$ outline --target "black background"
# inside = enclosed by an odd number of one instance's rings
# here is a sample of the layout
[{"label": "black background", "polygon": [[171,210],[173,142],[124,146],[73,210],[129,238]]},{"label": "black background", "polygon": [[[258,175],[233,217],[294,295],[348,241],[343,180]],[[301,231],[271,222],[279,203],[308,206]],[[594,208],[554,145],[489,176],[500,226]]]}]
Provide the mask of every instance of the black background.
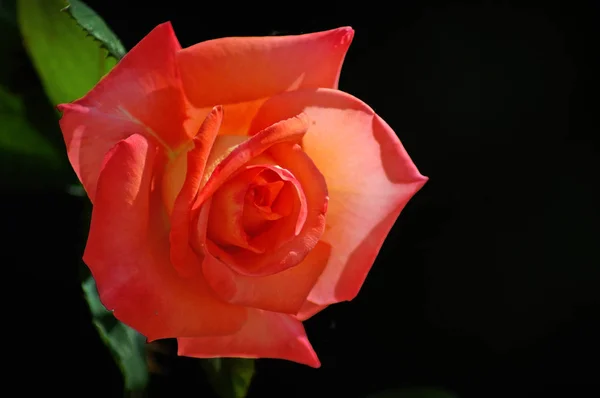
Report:
[{"label": "black background", "polygon": [[[227,2],[120,2],[86,1],[102,16],[129,49],[159,23],[171,20],[182,46],[217,37],[241,35],[298,34],[350,25],[357,31],[342,72],[340,88],[366,101],[393,127],[421,172],[431,179],[405,209],[389,236],[359,296],[354,301],[333,306],[304,324],[323,366],[318,370],[285,361],[259,360],[249,397],[361,397],[387,388],[419,385],[440,386],[465,397],[574,397],[599,391],[600,246],[598,203],[598,86],[593,78],[598,70],[598,2],[548,2],[543,6],[527,7],[521,2],[486,2],[479,5],[421,2],[359,3],[247,2],[240,5]],[[5,309],[3,342],[10,353],[11,380],[21,389],[84,396],[121,397],[122,379],[94,329],[78,283],[78,269],[86,232],[81,223],[85,200],[60,192],[39,189],[33,192],[12,190],[3,195],[3,253]],[[152,397],[211,396],[197,361],[162,353],[155,356],[164,372],[153,379]]]}]

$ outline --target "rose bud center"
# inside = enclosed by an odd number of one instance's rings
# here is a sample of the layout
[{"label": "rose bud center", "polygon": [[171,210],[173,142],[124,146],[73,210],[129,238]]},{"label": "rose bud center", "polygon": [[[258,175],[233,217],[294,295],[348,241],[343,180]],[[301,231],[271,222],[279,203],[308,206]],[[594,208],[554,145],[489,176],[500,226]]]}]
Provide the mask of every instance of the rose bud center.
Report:
[{"label": "rose bud center", "polygon": [[276,249],[296,236],[303,227],[307,216],[306,199],[299,183],[290,172],[277,166],[267,165],[252,165],[244,168],[215,192],[210,210],[207,237],[226,251],[233,254],[245,250],[256,253],[263,253]]}]

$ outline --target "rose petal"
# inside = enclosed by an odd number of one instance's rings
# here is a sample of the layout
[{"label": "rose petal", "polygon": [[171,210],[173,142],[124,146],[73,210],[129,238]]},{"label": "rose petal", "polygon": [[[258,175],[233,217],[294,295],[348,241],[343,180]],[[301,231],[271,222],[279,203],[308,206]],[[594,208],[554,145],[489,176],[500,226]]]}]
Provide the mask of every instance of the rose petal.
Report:
[{"label": "rose petal", "polygon": [[306,222],[308,211],[307,199],[300,183],[291,172],[278,166],[263,165],[259,166],[250,166],[247,168],[260,167],[270,170],[280,178],[280,182],[283,182],[282,189],[278,192],[277,201],[272,208],[282,210],[282,214],[287,213],[286,217],[283,217],[276,221],[272,222],[273,228],[268,229],[253,236],[252,241],[254,245],[262,248],[269,247],[278,247],[285,242],[300,234]]},{"label": "rose petal", "polygon": [[266,358],[283,359],[300,363],[316,368],[320,368],[320,362],[307,337],[301,322],[288,315],[258,310],[248,310],[248,320],[240,331],[230,336],[214,337],[178,338],[178,355],[201,358],[230,357],[253,358]]},{"label": "rose petal", "polygon": [[97,180],[104,156],[116,143],[134,133],[142,134],[171,153],[190,138],[184,127],[188,114],[186,101],[182,89],[174,54],[181,48],[169,22],[155,28],[140,42],[84,97],[70,104],[62,104],[57,107],[63,114],[60,122],[68,152],[69,159],[91,200],[94,201]]},{"label": "rose petal", "polygon": [[169,262],[168,230],[161,216],[162,203],[159,192],[151,190],[157,148],[141,135],[135,134],[118,143],[107,155],[98,182],[96,200],[93,210],[90,231],[83,260],[89,267],[97,283],[101,301],[120,320],[147,336],[149,340],[171,337],[231,334],[238,330],[246,320],[245,308],[230,305],[214,298],[201,276],[185,279],[179,277]]},{"label": "rose petal", "polygon": [[269,276],[259,277],[241,275],[232,270],[229,266],[218,260],[211,255],[207,256],[203,264],[203,270],[206,280],[218,296],[229,303],[283,313],[295,314],[299,311],[328,261],[331,250],[330,245],[320,241],[308,254],[299,265]]},{"label": "rose petal", "polygon": [[[306,221],[307,213],[307,201],[301,186],[294,176],[288,171],[279,167],[268,165],[251,165],[246,167],[215,192],[208,224],[208,237],[213,241],[221,246],[237,246],[255,253],[263,253],[271,248],[275,248],[299,234]],[[287,202],[282,204],[289,208],[288,217],[280,217],[276,220],[271,221],[270,227],[266,230],[253,236],[249,235],[244,227],[245,209],[253,205],[246,203],[246,194],[249,186],[259,175],[265,175],[265,171],[278,180],[284,187],[280,199]],[[246,257],[246,253],[242,251],[235,257]]]},{"label": "rose petal", "polygon": [[[205,174],[206,183],[199,193],[194,205],[195,210],[199,209],[207,198],[214,194],[217,189],[245,164],[258,156],[275,144],[286,142],[299,142],[306,131],[308,127],[308,120],[302,113],[283,120],[279,119],[278,121],[267,126],[253,137],[245,140],[235,147],[233,150],[223,157],[219,156],[216,158],[210,157]],[[228,136],[219,136],[216,142],[215,147],[221,141],[229,141]],[[222,152],[213,150],[213,153],[219,154]]]},{"label": "rose petal", "polygon": [[349,26],[336,29],[303,35],[271,37],[237,37],[223,38],[202,42],[182,50],[176,55],[187,96],[194,105],[200,108],[220,104],[231,104],[260,99],[289,90],[301,88],[337,88],[340,71],[346,53],[353,37],[353,31]]},{"label": "rose petal", "polygon": [[[220,249],[209,240],[207,244],[208,250],[216,257],[220,259],[241,274],[249,276],[265,276],[286,270],[299,264],[315,246],[323,233],[325,226],[325,216],[328,204],[327,187],[323,176],[312,162],[299,146],[286,143],[281,143],[272,146],[268,149],[268,153],[281,167],[290,171],[297,179],[304,192],[307,204],[307,214],[304,226],[298,235],[294,238],[271,251],[263,254],[256,254],[247,252],[242,256],[234,256]],[[207,226],[198,223],[198,234],[201,235]],[[250,141],[259,136],[260,133],[252,137]],[[204,243],[198,240],[199,244]]]},{"label": "rose petal", "polygon": [[389,231],[403,207],[428,179],[420,174],[392,129],[369,107],[357,98],[336,90],[321,89],[299,91],[278,95],[266,102],[257,115],[250,130],[250,135],[275,121],[304,111],[312,122],[302,142],[302,146],[326,179],[330,197],[326,228],[322,240],[332,245],[332,252],[330,261],[309,297],[310,301],[321,306],[354,298],[362,285]]},{"label": "rose petal", "polygon": [[246,205],[245,201],[246,191],[253,180],[263,170],[255,169],[248,170],[246,168],[221,186],[215,193],[212,198],[212,204],[207,226],[208,230],[207,235],[213,241],[219,245],[224,246],[235,246],[258,253],[265,252],[255,247],[250,243],[250,238],[246,232],[242,223],[244,208]]},{"label": "rose petal", "polygon": [[268,97],[281,92],[304,88],[322,87],[337,88],[341,67],[354,33],[348,26],[338,29],[296,36],[223,38],[200,43],[181,51],[178,56],[187,93],[196,106],[205,109],[214,104],[223,104],[227,115],[221,128],[220,134],[246,136],[253,117]]},{"label": "rose petal", "polygon": [[[171,219],[171,226],[170,241],[171,245],[170,256],[173,266],[183,276],[189,276],[195,272],[200,272],[200,263],[189,244],[190,214],[193,203],[199,189],[206,164],[223,117],[223,111],[221,107],[215,107],[206,118],[193,141],[195,147],[187,153],[187,170],[182,188],[174,203]],[[166,180],[163,186],[168,186]]]},{"label": "rose petal", "polygon": [[312,302],[308,300],[306,300],[296,315],[295,318],[301,321],[309,320],[310,318],[323,310],[329,306],[327,305],[319,305]]}]

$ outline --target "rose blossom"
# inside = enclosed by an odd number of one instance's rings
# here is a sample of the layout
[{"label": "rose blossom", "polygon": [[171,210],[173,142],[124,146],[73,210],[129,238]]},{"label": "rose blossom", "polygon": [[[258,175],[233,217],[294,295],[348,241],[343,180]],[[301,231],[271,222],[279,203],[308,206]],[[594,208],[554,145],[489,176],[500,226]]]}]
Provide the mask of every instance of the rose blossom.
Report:
[{"label": "rose blossom", "polygon": [[92,220],[84,258],[96,281],[101,301],[117,318],[151,339],[177,337],[180,355],[199,357],[258,357],[281,358],[317,367],[321,365],[307,338],[301,322],[331,304],[355,298],[387,234],[406,203],[428,181],[418,171],[391,128],[362,101],[337,89],[341,66],[354,32],[348,27],[298,36],[226,38],[206,41],[182,50],[169,23],[156,27],[117,64],[84,98],[58,107],[63,114],[60,124],[72,165],[93,204]]}]

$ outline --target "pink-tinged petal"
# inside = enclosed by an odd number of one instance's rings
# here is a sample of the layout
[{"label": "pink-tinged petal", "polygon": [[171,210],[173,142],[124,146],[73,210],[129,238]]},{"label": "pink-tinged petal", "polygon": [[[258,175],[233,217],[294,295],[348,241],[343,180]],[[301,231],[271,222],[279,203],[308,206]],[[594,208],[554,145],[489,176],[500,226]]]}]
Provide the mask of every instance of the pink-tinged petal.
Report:
[{"label": "pink-tinged petal", "polygon": [[199,108],[222,104],[231,104],[256,100],[286,91],[302,88],[337,88],[342,63],[353,37],[353,31],[349,26],[336,29],[303,35],[262,37],[230,37],[206,41],[181,50],[177,56],[186,93],[191,102]]},{"label": "pink-tinged petal", "polygon": [[200,275],[190,278],[180,278],[169,261],[168,229],[162,216],[161,194],[151,188],[157,161],[157,147],[141,135],[135,134],[118,143],[107,155],[98,181],[96,199],[93,209],[90,231],[84,255],[84,260],[96,280],[101,301],[120,320],[147,336],[150,340],[171,337],[231,334],[240,329],[246,318],[246,310],[242,307],[233,306],[216,299]]},{"label": "pink-tinged petal", "polygon": [[320,368],[320,362],[309,341],[301,322],[288,315],[249,308],[247,321],[240,331],[230,336],[186,338],[178,338],[178,355],[200,358],[228,357],[251,358],[265,358],[282,359],[296,362],[316,368]]},{"label": "pink-tinged petal", "polygon": [[188,106],[182,90],[175,54],[181,48],[169,22],[155,28],[140,42],[88,93],[82,98],[70,104],[62,104],[57,107],[63,114],[60,124],[64,137],[70,162],[92,201],[94,201],[97,181],[104,155],[119,141],[133,134],[142,134],[171,154],[192,137],[185,129],[184,124],[191,128],[192,120],[188,120]]},{"label": "pink-tinged petal", "polygon": [[308,300],[306,300],[296,315],[296,319],[303,321],[307,320],[323,310],[329,306],[327,305],[319,305],[312,302]]},{"label": "pink-tinged petal", "polygon": [[206,165],[223,117],[222,107],[215,107],[205,119],[193,141],[195,147],[187,153],[187,170],[183,185],[175,201],[171,217],[171,224],[170,241],[171,245],[170,256],[173,266],[183,276],[189,276],[196,272],[200,272],[200,263],[196,255],[192,250],[189,244],[189,237],[191,210],[194,200],[198,192]]},{"label": "pink-tinged petal", "polygon": [[426,182],[428,178],[421,175],[393,131],[371,108],[355,97],[336,90],[321,89],[297,91],[276,96],[267,101],[256,117],[250,132],[259,131],[274,121],[301,112],[306,113],[312,122],[302,142],[302,146],[326,179],[330,197],[327,219],[327,227],[322,239],[333,247],[330,261],[308,299],[317,305],[325,305],[354,298],[360,289],[389,231],[403,208],[410,199]]},{"label": "pink-tinged petal", "polygon": [[327,264],[331,250],[330,245],[320,241],[308,254],[300,264],[281,272],[260,278],[238,274],[227,265],[208,254],[203,264],[203,272],[208,283],[215,292],[221,298],[229,303],[271,311],[296,315],[303,305],[309,293]]}]

